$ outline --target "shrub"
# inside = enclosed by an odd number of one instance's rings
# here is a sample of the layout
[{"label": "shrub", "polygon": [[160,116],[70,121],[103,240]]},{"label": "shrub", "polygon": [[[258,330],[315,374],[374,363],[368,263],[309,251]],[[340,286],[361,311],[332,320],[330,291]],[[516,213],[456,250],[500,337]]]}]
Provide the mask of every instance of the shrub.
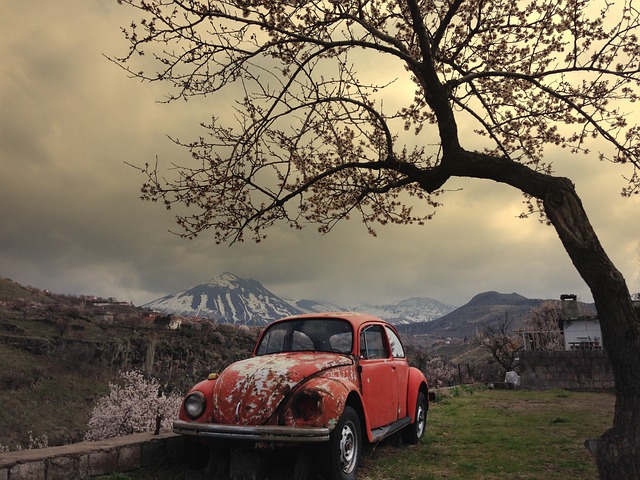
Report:
[{"label": "shrub", "polygon": [[39,449],[43,448],[47,448],[49,445],[48,433],[45,433],[39,436],[34,436],[33,431],[28,431],[29,438],[26,447],[22,445],[18,444],[12,449],[9,445],[4,445],[0,444],[0,453],[7,453],[11,451],[17,451]]},{"label": "shrub", "polygon": [[435,356],[426,360],[423,370],[426,374],[431,386],[434,388],[438,388],[452,385],[455,381],[457,372],[454,366],[450,364],[441,356]]},{"label": "shrub", "polygon": [[212,333],[211,332],[210,338],[213,343],[221,345],[224,345],[225,341],[225,337],[224,336],[221,332],[217,331]]},{"label": "shrub", "polygon": [[85,440],[98,440],[137,433],[156,430],[158,426],[162,428],[170,428],[173,420],[178,414],[181,402],[181,396],[174,394],[164,395],[158,380],[151,378],[146,378],[142,373],[135,371],[128,371],[119,373],[119,382],[110,383],[110,392],[108,396],[102,397],[92,411]]},{"label": "shrub", "polygon": [[42,435],[34,437],[33,432],[29,431],[29,442],[27,448],[28,450],[46,448],[50,445],[49,444],[48,433],[43,433]]}]

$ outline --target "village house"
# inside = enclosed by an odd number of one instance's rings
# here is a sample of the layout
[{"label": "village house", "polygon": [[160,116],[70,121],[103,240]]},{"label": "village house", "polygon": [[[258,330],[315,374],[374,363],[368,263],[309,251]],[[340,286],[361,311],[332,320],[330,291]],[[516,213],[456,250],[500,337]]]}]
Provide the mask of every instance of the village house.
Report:
[{"label": "village house", "polygon": [[561,296],[562,317],[560,324],[564,339],[565,350],[600,350],[604,349],[600,324],[599,320],[597,316],[580,315],[578,308],[577,295],[571,294]]}]

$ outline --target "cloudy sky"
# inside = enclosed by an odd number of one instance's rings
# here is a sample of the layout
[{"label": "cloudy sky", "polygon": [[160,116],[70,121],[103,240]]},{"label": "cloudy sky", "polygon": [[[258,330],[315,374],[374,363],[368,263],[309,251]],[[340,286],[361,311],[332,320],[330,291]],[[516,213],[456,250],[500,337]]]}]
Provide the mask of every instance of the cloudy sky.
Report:
[{"label": "cloudy sky", "polygon": [[[516,190],[483,181],[459,180],[446,185],[453,191],[442,198],[445,205],[426,226],[378,228],[378,238],[370,237],[358,219],[341,225],[322,237],[312,227],[301,231],[274,229],[265,243],[217,246],[205,235],[190,241],[172,235],[173,216],[158,205],[138,200],[141,176],[126,163],[169,162],[186,156],[170,142],[166,135],[188,139],[199,136],[198,123],[222,112],[213,100],[161,105],[163,87],[134,81],[103,55],[119,55],[127,49],[119,29],[131,21],[131,11],[109,0],[14,1],[0,0],[0,113],[0,277],[62,293],[106,295],[141,304],[168,293],[183,290],[225,271],[257,280],[282,298],[308,298],[344,304],[396,302],[411,296],[427,296],[458,307],[483,291],[515,292],[531,298],[558,298],[561,293],[577,293],[585,302],[592,299],[583,281],[577,276],[554,231],[533,220],[516,219],[523,208],[521,195]],[[555,172],[573,178],[602,243],[634,292],[639,291],[640,198],[624,199],[619,196],[624,170],[586,158],[568,160],[559,156]]]}]

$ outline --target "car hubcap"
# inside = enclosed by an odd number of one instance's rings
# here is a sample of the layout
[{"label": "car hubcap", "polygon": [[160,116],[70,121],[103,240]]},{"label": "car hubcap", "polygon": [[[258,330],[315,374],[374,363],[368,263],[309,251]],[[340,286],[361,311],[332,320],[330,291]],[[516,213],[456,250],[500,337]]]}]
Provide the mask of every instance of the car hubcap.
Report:
[{"label": "car hubcap", "polygon": [[424,408],[420,405],[417,412],[416,416],[417,428],[416,433],[418,438],[420,438],[423,434],[425,427],[425,412]]},{"label": "car hubcap", "polygon": [[353,428],[349,423],[342,428],[340,444],[340,463],[342,471],[347,474],[352,472],[355,466],[357,455],[357,448],[358,450],[357,439]]}]

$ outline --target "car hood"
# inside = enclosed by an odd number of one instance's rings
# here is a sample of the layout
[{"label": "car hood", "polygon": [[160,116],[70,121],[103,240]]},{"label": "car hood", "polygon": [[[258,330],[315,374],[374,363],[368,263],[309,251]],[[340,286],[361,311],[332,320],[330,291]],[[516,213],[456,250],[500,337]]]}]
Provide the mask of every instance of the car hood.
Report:
[{"label": "car hood", "polygon": [[261,425],[267,422],[279,404],[292,389],[307,377],[332,368],[354,364],[350,356],[328,353],[310,353],[292,352],[253,357],[233,364],[224,370],[217,379],[213,394],[214,419],[216,423],[244,425]]}]

